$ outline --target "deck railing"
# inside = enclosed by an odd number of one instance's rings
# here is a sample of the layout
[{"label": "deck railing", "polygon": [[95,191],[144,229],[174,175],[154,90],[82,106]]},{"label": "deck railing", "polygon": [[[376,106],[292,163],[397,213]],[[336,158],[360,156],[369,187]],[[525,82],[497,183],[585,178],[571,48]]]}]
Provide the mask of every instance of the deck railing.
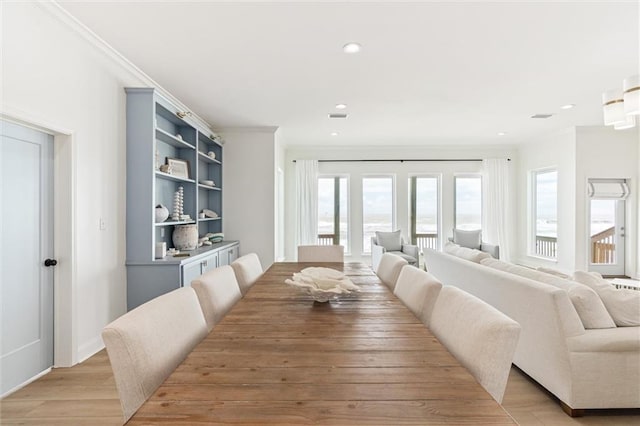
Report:
[{"label": "deck railing", "polygon": [[422,234],[414,234],[414,240],[418,246],[421,252],[426,248],[434,249],[438,249],[438,233],[424,233]]},{"label": "deck railing", "polygon": [[557,237],[542,236],[538,235],[536,237],[536,255],[552,258],[557,258]]},{"label": "deck railing", "polygon": [[591,249],[592,257],[591,262],[595,264],[610,264],[615,263],[615,227],[611,227],[591,236]]},{"label": "deck railing", "polygon": [[333,234],[318,234],[317,237],[317,244],[320,245],[333,245],[334,243],[334,239],[335,235]]}]

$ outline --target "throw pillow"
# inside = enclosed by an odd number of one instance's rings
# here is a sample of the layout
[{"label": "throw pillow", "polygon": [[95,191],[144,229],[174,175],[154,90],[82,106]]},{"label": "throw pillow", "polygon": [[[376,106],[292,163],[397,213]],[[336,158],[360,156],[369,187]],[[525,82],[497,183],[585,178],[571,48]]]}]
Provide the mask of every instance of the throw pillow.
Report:
[{"label": "throw pillow", "polygon": [[587,286],[577,282],[564,279],[528,268],[493,259],[486,259],[480,262],[486,266],[501,270],[543,283],[548,284],[567,291],[570,299],[585,329],[615,328],[617,326],[599,296],[594,290]]},{"label": "throw pillow", "polygon": [[640,326],[640,291],[624,289],[616,289],[611,283],[592,273],[581,271],[576,271],[573,276],[574,280],[586,285],[596,291],[617,326]]},{"label": "throw pillow", "polygon": [[390,232],[386,232],[376,231],[376,236],[377,244],[383,247],[388,251],[402,251],[402,241],[401,230]]},{"label": "throw pillow", "polygon": [[453,232],[453,242],[463,247],[474,249],[480,249],[481,245],[481,230],[469,231],[454,229]]}]

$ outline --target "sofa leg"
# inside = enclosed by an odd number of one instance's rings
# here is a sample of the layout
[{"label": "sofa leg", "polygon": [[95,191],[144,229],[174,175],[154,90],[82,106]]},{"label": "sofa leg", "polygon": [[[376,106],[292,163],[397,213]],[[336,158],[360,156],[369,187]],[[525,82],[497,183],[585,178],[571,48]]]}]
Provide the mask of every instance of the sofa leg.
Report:
[{"label": "sofa leg", "polygon": [[580,417],[584,416],[584,409],[574,409],[570,407],[566,404],[560,400],[560,404],[564,412],[571,417]]}]

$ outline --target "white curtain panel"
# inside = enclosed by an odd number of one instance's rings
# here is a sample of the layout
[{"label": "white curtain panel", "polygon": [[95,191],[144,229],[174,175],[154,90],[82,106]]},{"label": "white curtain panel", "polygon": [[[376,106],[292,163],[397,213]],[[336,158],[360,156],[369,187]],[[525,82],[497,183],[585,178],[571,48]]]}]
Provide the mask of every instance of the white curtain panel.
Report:
[{"label": "white curtain panel", "polygon": [[508,234],[513,218],[510,211],[512,197],[511,190],[512,185],[510,181],[510,164],[509,160],[502,158],[496,159],[483,159],[483,227],[482,236],[483,241],[492,244],[499,245],[500,259],[506,261],[511,259],[510,243]]},{"label": "white curtain panel", "polygon": [[318,160],[296,160],[296,193],[297,207],[296,211],[297,223],[297,228],[296,237],[297,245],[312,245],[317,244],[317,228],[318,224],[317,215],[318,208],[317,203],[317,194]]}]

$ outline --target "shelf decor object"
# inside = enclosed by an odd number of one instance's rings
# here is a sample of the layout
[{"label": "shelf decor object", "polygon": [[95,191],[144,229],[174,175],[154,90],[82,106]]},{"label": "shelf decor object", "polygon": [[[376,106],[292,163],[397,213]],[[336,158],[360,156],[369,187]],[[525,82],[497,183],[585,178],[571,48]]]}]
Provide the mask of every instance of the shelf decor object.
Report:
[{"label": "shelf decor object", "polygon": [[[239,245],[238,241],[206,240],[211,244],[198,247],[198,240],[208,234],[222,233],[223,221],[222,191],[224,182],[222,178],[223,156],[222,143],[213,139],[214,135],[207,124],[196,119],[194,115],[163,97],[154,88],[126,88],[127,179],[126,222],[127,308],[131,309],[155,297],[191,283],[193,279],[210,269],[231,263],[238,256]],[[164,245],[167,249],[165,257],[156,256],[156,248]],[[206,210],[217,212],[218,217],[213,218],[198,214]],[[203,181],[215,182],[215,186],[201,185]],[[165,158],[166,164],[158,164]]]}]

